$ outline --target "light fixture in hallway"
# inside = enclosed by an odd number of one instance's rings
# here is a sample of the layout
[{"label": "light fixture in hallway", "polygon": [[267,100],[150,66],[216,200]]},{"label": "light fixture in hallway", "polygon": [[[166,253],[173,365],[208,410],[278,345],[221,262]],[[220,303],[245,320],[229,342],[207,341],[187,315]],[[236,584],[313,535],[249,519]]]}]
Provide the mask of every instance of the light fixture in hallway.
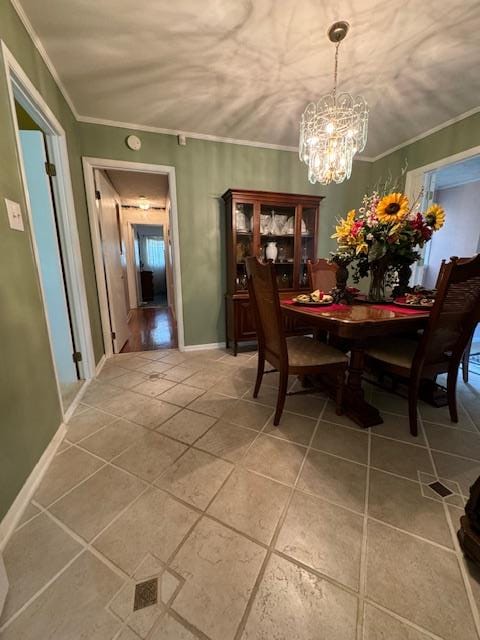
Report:
[{"label": "light fixture in hallway", "polygon": [[138,205],[140,209],[145,210],[149,210],[150,208],[150,202],[144,197],[146,196],[140,196],[139,199]]}]

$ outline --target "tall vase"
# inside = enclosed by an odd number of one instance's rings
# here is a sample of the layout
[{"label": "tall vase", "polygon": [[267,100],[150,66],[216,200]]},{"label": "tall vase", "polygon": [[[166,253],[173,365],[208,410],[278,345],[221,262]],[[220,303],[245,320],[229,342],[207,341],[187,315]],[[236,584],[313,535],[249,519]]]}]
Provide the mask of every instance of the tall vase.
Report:
[{"label": "tall vase", "polygon": [[370,284],[368,298],[370,302],[385,302],[385,294],[386,276],[388,268],[388,263],[382,259],[371,263],[370,268]]},{"label": "tall vase", "polygon": [[275,262],[278,254],[277,243],[272,241],[267,243],[266,252],[266,256],[267,260],[272,260]]}]

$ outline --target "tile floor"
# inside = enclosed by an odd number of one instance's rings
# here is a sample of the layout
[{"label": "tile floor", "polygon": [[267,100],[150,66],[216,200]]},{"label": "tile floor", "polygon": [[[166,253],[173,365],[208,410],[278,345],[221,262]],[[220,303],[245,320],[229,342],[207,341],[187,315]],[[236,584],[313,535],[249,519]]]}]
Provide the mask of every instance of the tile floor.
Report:
[{"label": "tile floor", "polygon": [[[369,398],[381,409],[385,423],[366,432],[335,413],[330,402],[319,393],[288,398],[281,427],[272,427],[276,376],[267,376],[257,402],[250,398],[256,363],[255,354],[242,354],[236,359],[222,351],[183,353],[170,350],[118,355],[110,361],[87,390],[69,424],[66,437],[4,552],[11,588],[0,623],[1,640],[206,640],[374,640],[479,639],[480,572],[463,560],[455,535],[470,484],[480,473],[480,377],[473,374],[470,386],[460,385],[460,422],[451,425],[447,410],[421,405],[421,433],[418,439],[410,438],[404,400],[368,388]],[[135,585],[149,579],[157,580],[157,604],[133,611]],[[439,479],[452,493],[442,500],[429,485]]]}]

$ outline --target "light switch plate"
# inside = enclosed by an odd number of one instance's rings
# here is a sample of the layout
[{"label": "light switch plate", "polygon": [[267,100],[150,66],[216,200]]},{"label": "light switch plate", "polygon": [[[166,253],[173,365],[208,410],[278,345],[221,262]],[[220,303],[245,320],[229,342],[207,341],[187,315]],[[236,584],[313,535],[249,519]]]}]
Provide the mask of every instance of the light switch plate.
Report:
[{"label": "light switch plate", "polygon": [[24,231],[24,227],[22,213],[21,208],[19,203],[9,200],[5,198],[5,203],[6,205],[9,222],[11,229],[20,231]]}]

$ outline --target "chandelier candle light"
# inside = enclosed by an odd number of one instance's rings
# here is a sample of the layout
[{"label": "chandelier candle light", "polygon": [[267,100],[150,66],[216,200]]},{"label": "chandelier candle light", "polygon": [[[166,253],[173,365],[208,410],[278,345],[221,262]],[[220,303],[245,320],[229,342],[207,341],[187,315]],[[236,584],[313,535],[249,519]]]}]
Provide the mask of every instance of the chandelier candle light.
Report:
[{"label": "chandelier candle light", "polygon": [[363,151],[367,142],[368,105],[362,96],[354,97],[347,93],[337,94],[338,54],[341,41],[346,37],[349,27],[347,21],[333,23],[328,32],[329,40],[336,44],[335,57],[334,84],[332,92],[320,98],[319,103],[308,103],[301,120],[299,147],[299,157],[308,167],[308,179],[313,184],[320,182],[321,184],[340,183],[351,176],[353,158],[357,152]]}]

